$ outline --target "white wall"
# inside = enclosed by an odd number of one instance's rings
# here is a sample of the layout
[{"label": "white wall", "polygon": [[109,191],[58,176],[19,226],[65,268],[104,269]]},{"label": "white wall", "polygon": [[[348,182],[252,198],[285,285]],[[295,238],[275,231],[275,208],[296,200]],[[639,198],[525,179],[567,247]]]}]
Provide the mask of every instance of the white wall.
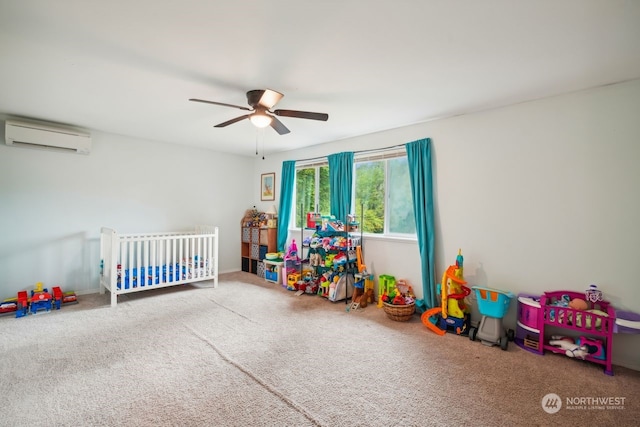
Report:
[{"label": "white wall", "polygon": [[[220,272],[240,269],[240,222],[251,198],[254,183],[252,171],[253,159],[218,153],[211,151],[93,132],[93,151],[87,156],[10,147],[0,143],[0,299],[12,297],[20,290],[30,290],[39,281],[48,286],[60,285],[63,290],[73,290],[79,293],[97,291],[99,268],[99,230],[103,225],[124,233],[188,230],[199,223],[220,226]],[[4,140],[4,122],[0,137]]]},{"label": "white wall", "polygon": [[[637,225],[640,211],[640,80],[590,90],[353,138],[302,150],[273,155],[265,160],[256,160],[256,174],[276,170],[280,186],[281,161],[309,158],[350,150],[355,151],[396,145],[427,137],[432,138],[436,221],[436,254],[437,280],[447,266],[454,263],[458,248],[462,248],[465,259],[465,278],[473,285],[482,285],[510,291],[539,294],[549,290],[583,291],[592,283],[597,285],[616,308],[640,312],[637,264],[640,229]],[[421,296],[420,264],[416,243],[384,241],[365,238],[365,261],[375,275],[388,274],[409,279]],[[614,363],[640,369],[640,336],[618,334],[614,341]],[[504,324],[515,329],[515,307],[513,303]],[[474,321],[480,317],[474,311]]]},{"label": "white wall", "polygon": [[[240,269],[239,222],[245,210],[255,204],[262,211],[273,202],[260,202],[259,181],[261,173],[276,172],[276,198],[280,197],[281,161],[323,156],[335,152],[392,146],[427,137],[432,138],[435,191],[437,277],[454,260],[459,247],[465,256],[465,277],[471,283],[517,292],[538,293],[560,289],[582,290],[594,282],[617,308],[640,312],[636,265],[640,230],[634,221],[640,217],[640,119],[640,81],[636,81],[363,136],[292,152],[267,155],[265,160],[248,158],[95,132],[93,153],[88,157],[0,146],[0,298],[12,297],[20,289],[29,289],[38,281],[83,293],[98,289],[99,244],[97,236],[102,225],[126,232],[177,230],[204,223],[221,226],[220,261],[221,272]],[[375,275],[389,274],[408,279],[419,294],[421,274],[417,243],[365,239],[365,261]],[[616,335],[614,342],[614,363],[640,369],[638,335]],[[515,327],[515,303],[504,321],[508,327]]]}]

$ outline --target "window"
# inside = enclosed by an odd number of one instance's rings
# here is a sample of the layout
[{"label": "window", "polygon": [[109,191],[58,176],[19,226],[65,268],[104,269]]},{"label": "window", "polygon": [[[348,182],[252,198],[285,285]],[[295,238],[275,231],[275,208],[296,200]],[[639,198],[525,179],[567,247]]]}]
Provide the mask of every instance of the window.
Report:
[{"label": "window", "polygon": [[296,202],[293,210],[294,214],[296,228],[302,228],[306,227],[306,216],[307,212],[319,212],[323,215],[330,215],[329,175],[328,164],[324,164],[305,166],[296,170]]},{"label": "window", "polygon": [[[369,157],[355,160],[355,211],[357,219],[362,222],[361,226],[364,233],[405,236],[415,236],[415,224],[407,155],[397,157],[385,158],[383,154],[377,159]],[[364,218],[361,212],[364,208]]]},{"label": "window", "polygon": [[[405,150],[387,151],[356,156],[354,163],[354,199],[352,203],[352,210],[361,224],[362,232],[383,236],[414,237],[416,233],[408,161]],[[306,212],[318,212],[322,215],[330,215],[329,170],[327,162],[300,166],[296,171],[296,199],[293,211],[295,228],[306,228]]]}]

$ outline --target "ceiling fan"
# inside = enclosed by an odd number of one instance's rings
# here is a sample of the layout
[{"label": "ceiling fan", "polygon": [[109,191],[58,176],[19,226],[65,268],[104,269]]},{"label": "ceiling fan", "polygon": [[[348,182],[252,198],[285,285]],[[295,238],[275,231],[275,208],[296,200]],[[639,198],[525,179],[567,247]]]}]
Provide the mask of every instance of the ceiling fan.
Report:
[{"label": "ceiling fan", "polygon": [[189,101],[199,102],[235,108],[252,112],[219,124],[214,126],[219,128],[227,126],[245,119],[249,119],[257,127],[263,128],[270,125],[280,136],[291,132],[276,116],[290,117],[326,121],[328,120],[328,114],[322,113],[280,109],[271,110],[275,105],[284,95],[278,92],[268,89],[265,90],[250,90],[246,94],[248,105],[252,108],[225,103],[192,98]]}]

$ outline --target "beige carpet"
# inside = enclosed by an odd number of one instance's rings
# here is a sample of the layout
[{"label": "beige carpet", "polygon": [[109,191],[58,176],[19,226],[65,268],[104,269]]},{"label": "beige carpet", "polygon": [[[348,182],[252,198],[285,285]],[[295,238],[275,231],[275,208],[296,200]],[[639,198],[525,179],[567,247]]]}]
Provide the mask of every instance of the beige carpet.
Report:
[{"label": "beige carpet", "polygon": [[[122,298],[116,309],[109,306],[109,295],[80,295],[80,303],[55,312],[20,318],[0,317],[0,426],[400,426],[463,425],[476,426],[565,425],[574,426],[636,425],[640,415],[640,372],[614,366],[614,377],[604,375],[600,366],[555,355],[535,356],[512,344],[507,352],[451,334],[440,337],[425,329],[417,315],[408,322],[393,322],[377,307],[347,312],[344,302],[332,303],[316,296],[298,295],[246,273],[223,275],[218,289],[190,286],[143,292]],[[617,410],[591,404],[567,409],[567,398],[625,398]],[[549,392],[561,396],[562,408],[555,414],[547,414],[540,403]]]}]

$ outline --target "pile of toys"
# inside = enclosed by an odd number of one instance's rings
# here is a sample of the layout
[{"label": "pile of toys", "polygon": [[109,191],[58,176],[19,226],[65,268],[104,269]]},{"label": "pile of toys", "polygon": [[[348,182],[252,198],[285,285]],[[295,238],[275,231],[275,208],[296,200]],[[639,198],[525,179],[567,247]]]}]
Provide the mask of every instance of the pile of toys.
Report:
[{"label": "pile of toys", "polygon": [[412,288],[405,279],[396,281],[395,277],[388,275],[379,275],[379,287],[380,295],[378,299],[378,306],[383,308],[388,318],[395,321],[407,321],[411,318],[415,311],[415,296]]},{"label": "pile of toys", "polygon": [[38,282],[30,293],[23,291],[18,292],[17,297],[8,299],[0,303],[0,315],[5,315],[15,313],[16,318],[27,316],[29,314],[36,314],[42,312],[49,312],[54,309],[59,310],[65,304],[77,303],[77,295],[72,291],[63,293],[59,286],[52,287],[51,292],[44,287],[42,282]]},{"label": "pile of toys", "polygon": [[322,215],[318,213],[314,212],[308,212],[306,220],[306,227],[310,229],[315,229],[318,231],[345,231],[345,226],[343,222],[339,220],[333,215]]},{"label": "pile of toys", "polygon": [[320,296],[334,302],[344,299],[352,298],[354,284],[354,273],[363,271],[359,267],[356,271],[356,264],[358,257],[359,241],[350,236],[342,235],[333,235],[332,231],[326,232],[317,229],[313,235],[304,239],[301,245],[308,248],[308,259],[301,259],[296,240],[293,239],[283,258],[283,285],[287,290],[296,291],[298,295],[307,294]]},{"label": "pile of toys", "polygon": [[[582,312],[595,314],[594,318],[596,319],[595,329],[600,329],[601,320],[598,316],[609,317],[607,312],[594,308],[590,309],[586,299],[580,298],[570,298],[568,294],[563,294],[559,299],[549,302],[547,305],[555,306],[563,308],[569,308],[576,311],[576,319],[573,319],[573,313],[571,310],[568,314],[567,325],[575,324],[578,328],[582,328]],[[602,294],[595,285],[592,285],[585,293],[586,297],[593,303],[603,301]],[[585,316],[585,327],[591,329],[591,316]],[[564,318],[565,311],[559,310],[559,323],[564,323]],[[549,311],[550,320],[554,322],[556,313],[553,309]]]},{"label": "pile of toys", "polygon": [[377,305],[380,307],[385,303],[392,305],[409,305],[415,303],[415,295],[412,288],[405,279],[396,280],[394,276],[386,275],[381,275],[379,278],[379,282],[381,294]]},{"label": "pile of toys", "polygon": [[301,291],[304,293],[314,295],[318,293],[319,287],[318,281],[314,279],[311,272],[307,271],[302,279],[297,281],[291,285],[293,290]]},{"label": "pile of toys", "polygon": [[253,208],[246,210],[242,221],[242,225],[246,227],[258,227],[267,226],[268,219],[269,219],[267,214],[263,212],[258,211],[254,205]]}]

